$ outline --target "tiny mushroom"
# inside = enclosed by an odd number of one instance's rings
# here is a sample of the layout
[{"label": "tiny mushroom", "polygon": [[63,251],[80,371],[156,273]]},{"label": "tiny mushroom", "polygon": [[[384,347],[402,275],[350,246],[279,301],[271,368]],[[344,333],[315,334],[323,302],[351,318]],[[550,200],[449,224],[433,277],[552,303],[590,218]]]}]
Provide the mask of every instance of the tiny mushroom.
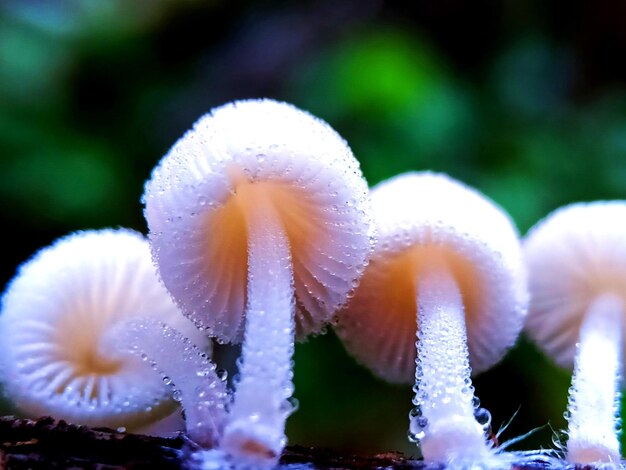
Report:
[{"label": "tiny mushroom", "polygon": [[371,250],[367,187],[358,165],[345,141],[326,123],[290,105],[266,99],[233,102],[218,108],[200,119],[171,149],[154,171],[146,186],[144,201],[152,248],[164,283],[185,314],[199,326],[222,342],[243,343],[235,393],[219,446],[236,461],[256,466],[275,464],[286,442],[284,426],[291,407],[294,334],[299,338],[322,331],[357,284]]},{"label": "tiny mushroom", "polygon": [[571,204],[555,211],[531,229],[525,240],[524,250],[528,268],[531,301],[526,330],[542,350],[563,367],[574,369],[567,413],[568,424],[567,461],[578,464],[601,463],[619,464],[620,459],[620,446],[618,436],[618,425],[621,376],[624,372],[623,358],[626,352],[622,345],[626,324],[624,320],[626,301],[626,201],[600,202]]},{"label": "tiny mushroom", "polygon": [[75,423],[95,426],[124,427],[132,431],[153,423],[176,411],[176,404],[169,390],[149,366],[131,354],[107,348],[107,337],[118,325],[135,316],[148,316],[174,325],[200,345],[207,347],[208,343],[190,322],[182,316],[158,278],[147,240],[139,233],[126,229],[76,232],[41,250],[22,266],[3,294],[0,318],[0,378],[5,394],[23,414],[32,417],[48,415]]},{"label": "tiny mushroom", "polygon": [[337,331],[349,352],[377,375],[391,382],[415,382],[414,408],[410,414],[410,439],[419,444],[425,460],[463,466],[479,463],[485,467],[501,465],[503,458],[487,445],[485,431],[489,426],[490,416],[474,396],[470,373],[482,371],[495,364],[514,343],[522,327],[527,305],[527,295],[520,243],[516,230],[505,213],[482,195],[442,174],[423,172],[400,175],[378,185],[371,193],[373,217],[377,227],[378,242],[355,295],[339,316]]}]

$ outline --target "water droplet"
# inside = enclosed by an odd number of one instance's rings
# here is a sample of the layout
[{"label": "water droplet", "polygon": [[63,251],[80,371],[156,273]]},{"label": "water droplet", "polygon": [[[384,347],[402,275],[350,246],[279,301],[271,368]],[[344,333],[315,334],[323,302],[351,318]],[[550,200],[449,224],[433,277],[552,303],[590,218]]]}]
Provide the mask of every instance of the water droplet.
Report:
[{"label": "water droplet", "polygon": [[293,397],[289,397],[287,400],[287,402],[289,406],[289,412],[292,413],[293,413],[297,411],[299,407],[299,401],[297,398]]},{"label": "water droplet", "polygon": [[412,418],[417,418],[422,416],[422,411],[420,406],[415,406],[417,407],[412,408],[409,414],[409,417]]},{"label": "water droplet", "polygon": [[486,432],[489,430],[491,423],[491,415],[489,411],[484,408],[477,408],[474,412],[474,416],[476,420],[483,428]]},{"label": "water droplet", "polygon": [[424,417],[425,416],[420,416],[420,417],[413,419],[410,426],[411,431],[418,439],[422,439],[424,436],[424,431],[428,426],[428,418]]},{"label": "water droplet", "polygon": [[420,440],[424,438],[425,434],[425,430],[428,425],[428,419],[422,416],[420,416],[411,420],[410,423],[409,438],[412,442],[419,443]]}]

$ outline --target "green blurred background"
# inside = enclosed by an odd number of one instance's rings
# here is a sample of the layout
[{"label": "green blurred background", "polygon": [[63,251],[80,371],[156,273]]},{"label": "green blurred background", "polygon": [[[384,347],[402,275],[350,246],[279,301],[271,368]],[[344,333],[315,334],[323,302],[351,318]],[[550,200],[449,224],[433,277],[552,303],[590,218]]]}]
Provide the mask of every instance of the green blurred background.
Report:
[{"label": "green blurred background", "polygon": [[[263,96],[289,101],[328,121],[350,143],[370,185],[405,170],[441,170],[483,191],[509,211],[522,233],[548,212],[561,205],[578,200],[626,198],[626,4],[623,0],[559,1],[414,0],[410,2],[367,0],[256,1],[234,0],[3,0],[0,5],[0,202],[3,244],[0,281],[5,286],[19,264],[41,247],[72,230],[124,225],[146,232],[140,201],[144,181],[158,160],[194,121],[209,109],[232,99]],[[371,453],[394,449],[415,453],[406,436],[412,392],[410,386],[390,386],[351,361],[332,332],[296,347],[295,383],[300,409],[287,423],[290,443],[326,446],[349,452]],[[563,428],[569,372],[556,368],[524,338],[500,365],[474,379],[477,394],[492,414],[494,429],[520,411],[502,437],[503,441],[542,425],[542,429],[516,447],[523,449],[552,446],[553,429]]]}]

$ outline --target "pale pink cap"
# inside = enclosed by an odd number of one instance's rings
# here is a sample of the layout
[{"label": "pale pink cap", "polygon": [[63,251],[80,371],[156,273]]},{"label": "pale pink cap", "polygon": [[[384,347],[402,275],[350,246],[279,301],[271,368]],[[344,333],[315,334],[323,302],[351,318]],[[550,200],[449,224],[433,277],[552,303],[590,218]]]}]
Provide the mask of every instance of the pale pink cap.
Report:
[{"label": "pale pink cap", "polygon": [[28,417],[50,416],[79,424],[136,429],[161,419],[174,411],[177,406],[169,389],[147,363],[127,352],[108,347],[109,335],[113,334],[131,318],[148,317],[173,325],[203,348],[208,346],[207,341],[188,319],[183,316],[160,281],[151,258],[148,241],[139,233],[122,228],[72,233],[43,249],[23,265],[4,293],[0,318],[0,376],[6,396]]},{"label": "pale pink cap", "polygon": [[525,328],[530,337],[559,365],[566,368],[572,369],[582,320],[590,305],[603,294],[613,294],[626,303],[626,201],[601,201],[590,203],[577,203],[568,205],[556,210],[534,226],[529,232],[524,243],[524,252],[528,268],[531,299],[530,309]]},{"label": "pale pink cap", "polygon": [[371,249],[367,187],[357,162],[345,141],[326,123],[288,104],[265,99],[234,102],[215,109],[201,118],[174,146],[154,171],[145,188],[144,202],[153,252],[165,284],[181,308],[197,325],[222,341],[238,342],[242,340],[246,304],[248,239],[245,214],[254,208],[255,197],[269,198],[279,215],[290,242],[294,270],[296,303],[296,333],[301,338],[312,332],[319,332],[345,302],[364,268]]},{"label": "pale pink cap", "polygon": [[433,259],[442,260],[450,269],[461,290],[465,311],[470,362],[474,372],[483,371],[498,362],[515,342],[522,327],[527,308],[527,289],[518,234],[512,222],[505,212],[482,194],[443,174],[422,172],[402,174],[379,184],[371,192],[374,219],[377,225],[378,242],[355,296],[340,314],[337,330],[349,352],[377,375],[391,382],[410,382],[414,380],[416,349],[416,283],[419,271],[430,268]]}]

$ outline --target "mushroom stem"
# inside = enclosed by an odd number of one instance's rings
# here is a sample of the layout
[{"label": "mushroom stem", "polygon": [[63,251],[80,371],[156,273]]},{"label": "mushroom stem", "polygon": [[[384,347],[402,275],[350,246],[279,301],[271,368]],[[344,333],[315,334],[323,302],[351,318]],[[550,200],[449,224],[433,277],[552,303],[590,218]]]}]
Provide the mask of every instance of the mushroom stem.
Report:
[{"label": "mushroom stem", "polygon": [[567,445],[567,460],[572,463],[585,464],[596,462],[611,462],[616,463],[620,461],[620,447],[617,428],[620,398],[619,386],[621,377],[622,336],[624,308],[621,299],[611,293],[598,296],[586,312],[581,326],[568,405],[569,439]]},{"label": "mushroom stem", "polygon": [[204,449],[211,449],[218,445],[226,415],[227,393],[225,382],[217,375],[215,364],[208,359],[207,355],[177,330],[161,322],[148,318],[140,318],[125,323],[112,333],[106,346],[118,349],[126,348],[130,352],[151,363],[152,367],[160,373],[166,383],[174,388],[174,398],[181,402],[185,415],[186,432],[189,438]]},{"label": "mushroom stem", "polygon": [[417,280],[417,348],[415,394],[413,402],[416,406],[410,416],[410,430],[413,440],[419,444],[425,460],[435,462],[484,461],[488,452],[484,430],[474,417],[474,394],[470,376],[464,308],[461,293],[452,275],[444,268],[431,269],[421,272]]},{"label": "mushroom stem", "polygon": [[224,432],[222,448],[235,459],[244,463],[248,461],[258,467],[260,461],[272,465],[276,463],[286,443],[285,424],[287,416],[294,410],[289,399],[293,393],[292,372],[292,360],[294,349],[295,308],[293,271],[289,241],[278,216],[270,201],[260,200],[256,201],[257,206],[247,214],[248,242],[248,276],[246,322],[238,380],[228,422]]}]

